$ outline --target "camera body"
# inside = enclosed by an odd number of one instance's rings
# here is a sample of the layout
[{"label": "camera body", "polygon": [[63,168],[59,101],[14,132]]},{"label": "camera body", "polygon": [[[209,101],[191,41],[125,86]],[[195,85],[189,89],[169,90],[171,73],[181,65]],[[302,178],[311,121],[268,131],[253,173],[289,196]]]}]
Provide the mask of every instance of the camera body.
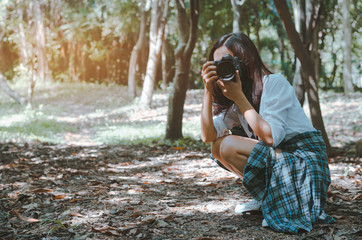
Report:
[{"label": "camera body", "polygon": [[216,72],[219,78],[224,81],[236,81],[235,75],[237,69],[239,72],[239,76],[243,75],[242,74],[242,70],[241,61],[238,57],[234,57],[229,54],[223,56],[221,60],[217,61],[214,61],[214,65],[216,66]]}]

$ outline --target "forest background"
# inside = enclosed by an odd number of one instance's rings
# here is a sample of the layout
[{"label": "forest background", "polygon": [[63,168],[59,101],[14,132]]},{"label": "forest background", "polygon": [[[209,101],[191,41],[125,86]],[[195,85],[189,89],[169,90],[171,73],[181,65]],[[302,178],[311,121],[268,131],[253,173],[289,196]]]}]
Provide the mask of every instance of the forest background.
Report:
[{"label": "forest background", "polygon": [[[111,181],[106,187],[109,195],[115,184],[129,195],[132,184],[119,179],[105,180],[103,174],[119,173],[120,169],[144,167],[148,173],[138,173],[134,184],[144,189],[156,171],[148,160],[178,167],[162,170],[164,181],[156,174],[153,180],[160,179],[155,189],[166,183],[175,185],[168,175],[190,178],[187,166],[199,174],[207,176],[199,167],[207,160],[209,145],[201,142],[199,117],[203,92],[201,68],[214,41],[224,34],[241,31],[249,35],[257,47],[265,64],[274,72],[284,74],[293,86],[300,101],[315,127],[322,131],[331,163],[335,164],[335,179],[350,179],[344,189],[357,189],[361,182],[360,155],[358,142],[361,138],[362,87],[361,40],[361,1],[355,0],[215,0],[211,1],[201,0],[81,0],[1,0],[0,5],[0,159],[1,199],[4,204],[0,220],[6,227],[0,236],[14,236],[19,231],[28,236],[96,236],[100,235],[153,237],[165,234],[194,237],[185,233],[167,232],[167,227],[160,232],[149,230],[145,225],[184,224],[167,218],[167,211],[166,217],[155,216],[150,222],[145,221],[141,209],[128,208],[128,217],[137,221],[136,227],[108,225],[107,229],[84,220],[97,218],[78,211],[76,216],[69,205],[77,196],[75,188],[81,188],[81,181],[74,181],[68,189],[66,173],[93,184],[89,189],[103,182]],[[360,201],[362,193],[357,190],[350,196],[335,185],[330,197]],[[39,200],[35,193],[49,194],[57,208],[53,212],[46,208],[43,200]],[[349,221],[341,214],[336,219],[346,220],[346,225],[359,222],[361,215],[345,211],[345,215],[359,216]],[[218,175],[204,180],[221,182],[231,176],[214,170]],[[347,227],[341,236],[359,234],[361,230],[352,230]],[[35,227],[31,225],[45,219],[43,214],[47,215],[47,224]],[[232,228],[233,238],[245,234]],[[61,172],[50,185],[44,180],[52,177]],[[123,174],[124,178],[132,179],[131,170]],[[78,231],[69,230],[77,221]],[[19,199],[25,200],[29,203],[18,206]],[[199,195],[200,191],[188,194],[184,192],[179,195]],[[235,200],[229,200],[226,207],[233,206]],[[39,170],[32,173],[34,163]],[[17,224],[15,218],[22,220],[23,224]],[[185,181],[185,186],[197,183]],[[66,162],[66,166],[58,166],[62,161]],[[326,230],[321,234],[337,232]],[[193,163],[184,163],[191,158]],[[153,197],[148,201],[157,202]],[[211,182],[207,187],[215,187]]]}]

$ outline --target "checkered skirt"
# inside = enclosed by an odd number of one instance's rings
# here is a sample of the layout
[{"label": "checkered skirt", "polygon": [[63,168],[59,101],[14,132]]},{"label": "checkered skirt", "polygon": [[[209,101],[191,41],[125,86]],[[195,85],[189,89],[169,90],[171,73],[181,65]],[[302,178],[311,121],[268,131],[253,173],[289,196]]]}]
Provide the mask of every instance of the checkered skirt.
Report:
[{"label": "checkered skirt", "polygon": [[255,199],[262,201],[262,212],[269,226],[276,231],[290,233],[296,233],[300,230],[312,231],[312,224],[319,222],[328,223],[334,222],[333,218],[325,213],[324,209],[326,202],[328,189],[331,182],[324,142],[319,131],[301,133],[278,147],[283,151],[276,159],[274,149],[265,145],[263,142],[259,142],[254,148],[250,156],[244,169],[244,173],[243,184]]}]

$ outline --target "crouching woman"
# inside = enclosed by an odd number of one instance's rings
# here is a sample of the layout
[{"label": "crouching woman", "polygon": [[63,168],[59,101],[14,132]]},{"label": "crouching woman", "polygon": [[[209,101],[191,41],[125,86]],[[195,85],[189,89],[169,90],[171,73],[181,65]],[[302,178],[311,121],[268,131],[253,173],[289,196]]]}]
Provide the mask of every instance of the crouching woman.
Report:
[{"label": "crouching woman", "polygon": [[[318,222],[329,223],[334,222],[333,218],[324,212],[328,189],[331,182],[324,142],[319,131],[314,128],[299,103],[292,87],[286,79],[280,74],[274,74],[264,65],[256,48],[252,41],[244,33],[233,33],[222,36],[214,45],[209,55],[209,61],[203,65],[202,74],[205,89],[201,113],[201,134],[204,142],[212,142],[212,157],[220,166],[242,178],[245,187],[255,200],[236,206],[235,212],[240,213],[252,210],[261,210],[264,217],[262,225],[267,226],[278,232],[297,233],[304,230],[310,232],[313,224]],[[235,75],[230,78],[229,69],[222,64],[227,59],[232,59],[235,69]],[[239,127],[242,134],[234,135],[231,131]]]}]

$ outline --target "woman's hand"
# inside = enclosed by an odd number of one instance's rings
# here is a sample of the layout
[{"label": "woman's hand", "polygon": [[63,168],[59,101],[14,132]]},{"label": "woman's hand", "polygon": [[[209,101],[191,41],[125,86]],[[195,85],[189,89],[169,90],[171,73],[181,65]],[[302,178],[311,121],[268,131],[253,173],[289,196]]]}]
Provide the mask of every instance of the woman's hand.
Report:
[{"label": "woman's hand", "polygon": [[213,142],[216,138],[217,134],[213,123],[212,106],[213,83],[215,81],[219,78],[216,73],[216,67],[212,61],[208,61],[203,65],[202,72],[202,77],[205,86],[205,90],[202,104],[201,115],[201,137],[204,142]]},{"label": "woman's hand", "polygon": [[242,91],[242,86],[241,81],[239,75],[239,71],[236,71],[235,77],[236,79],[236,81],[226,81],[218,80],[217,83],[221,90],[224,96],[231,100],[235,103],[239,101],[244,94]]},{"label": "woman's hand", "polygon": [[203,66],[201,75],[204,83],[205,89],[211,92],[212,92],[213,88],[213,82],[217,80],[218,78],[217,74],[216,73],[216,67],[213,62],[214,61],[207,61]]}]

